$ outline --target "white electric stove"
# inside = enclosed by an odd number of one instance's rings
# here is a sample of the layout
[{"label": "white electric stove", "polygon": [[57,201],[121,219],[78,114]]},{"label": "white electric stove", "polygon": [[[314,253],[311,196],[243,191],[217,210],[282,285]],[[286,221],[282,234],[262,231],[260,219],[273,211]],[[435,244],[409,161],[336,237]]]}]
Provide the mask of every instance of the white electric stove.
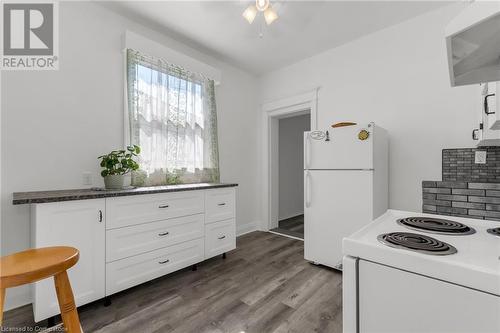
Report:
[{"label": "white electric stove", "polygon": [[451,332],[500,332],[500,222],[391,210],[387,212],[362,229],[343,240],[343,307],[344,333],[389,332],[401,333],[408,332],[446,333]]}]

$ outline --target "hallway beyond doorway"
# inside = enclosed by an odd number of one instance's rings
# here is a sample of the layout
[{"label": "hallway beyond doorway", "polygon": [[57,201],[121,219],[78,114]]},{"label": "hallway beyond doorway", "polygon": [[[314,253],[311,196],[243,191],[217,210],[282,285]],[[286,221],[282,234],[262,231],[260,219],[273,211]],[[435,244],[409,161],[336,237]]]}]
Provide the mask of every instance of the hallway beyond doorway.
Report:
[{"label": "hallway beyond doorway", "polygon": [[279,227],[269,230],[276,233],[277,233],[302,239],[304,238],[304,214],[279,221]]}]

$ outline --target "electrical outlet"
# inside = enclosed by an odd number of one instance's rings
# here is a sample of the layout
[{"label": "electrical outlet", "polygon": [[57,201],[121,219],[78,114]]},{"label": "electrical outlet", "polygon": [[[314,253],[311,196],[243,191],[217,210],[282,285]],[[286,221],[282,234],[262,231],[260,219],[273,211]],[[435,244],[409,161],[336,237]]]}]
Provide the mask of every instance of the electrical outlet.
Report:
[{"label": "electrical outlet", "polygon": [[92,176],[91,172],[84,172],[82,175],[82,179],[83,185],[92,185]]},{"label": "electrical outlet", "polygon": [[486,164],[487,155],[487,151],[475,151],[475,164]]}]

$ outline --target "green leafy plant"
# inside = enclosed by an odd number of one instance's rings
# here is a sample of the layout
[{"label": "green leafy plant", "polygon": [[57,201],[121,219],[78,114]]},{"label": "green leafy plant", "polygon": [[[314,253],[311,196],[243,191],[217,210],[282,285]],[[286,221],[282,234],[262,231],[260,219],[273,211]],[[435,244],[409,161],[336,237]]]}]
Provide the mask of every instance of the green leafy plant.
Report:
[{"label": "green leafy plant", "polygon": [[182,174],[182,170],[174,170],[170,172],[168,171],[167,170],[166,181],[167,185],[173,185],[180,184],[181,182],[180,178]]},{"label": "green leafy plant", "polygon": [[100,166],[105,169],[101,171],[101,176],[105,177],[109,175],[124,175],[129,172],[134,171],[139,169],[139,165],[133,158],[138,156],[141,150],[139,146],[135,145],[131,146],[127,146],[126,150],[117,150],[113,151],[108,154],[97,157],[101,159]]}]

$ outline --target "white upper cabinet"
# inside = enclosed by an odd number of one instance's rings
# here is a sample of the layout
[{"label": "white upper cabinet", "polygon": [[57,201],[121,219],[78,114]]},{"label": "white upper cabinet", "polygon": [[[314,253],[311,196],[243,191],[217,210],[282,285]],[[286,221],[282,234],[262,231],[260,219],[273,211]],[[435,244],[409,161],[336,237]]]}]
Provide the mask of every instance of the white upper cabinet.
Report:
[{"label": "white upper cabinet", "polygon": [[448,57],[448,65],[449,69],[451,86],[456,86],[496,81],[500,81],[500,1],[476,1],[468,6],[456,17],[452,20],[446,28],[445,34]]},{"label": "white upper cabinet", "polygon": [[491,82],[489,83],[481,84],[479,87],[477,102],[477,124],[472,133],[473,139],[477,141],[477,146],[500,146],[500,112],[498,106],[500,105],[499,100],[499,91],[500,85],[496,82]]},{"label": "white upper cabinet", "polygon": [[483,111],[487,119],[487,125],[489,129],[494,130],[500,130],[500,114],[499,109],[500,105],[499,101],[500,97],[500,82],[490,82],[482,85],[482,95],[481,93],[482,98],[481,102]]}]

